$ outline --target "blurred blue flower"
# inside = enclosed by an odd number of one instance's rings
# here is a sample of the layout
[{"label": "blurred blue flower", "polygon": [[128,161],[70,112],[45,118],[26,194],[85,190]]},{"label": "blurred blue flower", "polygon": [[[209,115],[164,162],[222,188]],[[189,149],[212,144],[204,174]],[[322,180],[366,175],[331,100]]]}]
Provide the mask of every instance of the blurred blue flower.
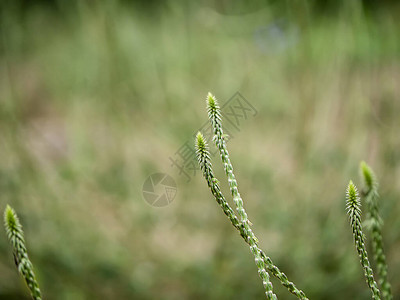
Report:
[{"label": "blurred blue flower", "polygon": [[255,29],[254,34],[254,41],[258,49],[263,53],[276,54],[284,52],[288,49],[296,45],[299,39],[299,32],[298,27],[288,23],[285,20],[279,19],[266,26],[262,26]]}]

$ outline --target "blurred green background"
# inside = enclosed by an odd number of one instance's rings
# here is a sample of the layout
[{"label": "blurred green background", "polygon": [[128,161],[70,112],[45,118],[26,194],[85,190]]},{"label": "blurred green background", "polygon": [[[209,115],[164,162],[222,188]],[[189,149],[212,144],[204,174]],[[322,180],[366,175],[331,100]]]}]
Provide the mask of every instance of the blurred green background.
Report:
[{"label": "blurred green background", "polygon": [[[248,247],[233,228],[212,197],[199,172],[188,182],[169,159],[206,122],[205,96],[211,90],[223,104],[238,90],[257,110],[257,115],[243,122],[228,145],[245,205],[262,248],[311,299],[370,299],[354,246],[344,206],[346,185],[351,178],[361,188],[358,172],[359,161],[367,160],[380,179],[381,209],[385,222],[384,235],[390,278],[396,299],[400,299],[400,116],[400,6],[394,1],[258,1],[245,4],[237,1],[61,1],[2,1],[0,5],[0,209],[8,203],[16,209],[24,226],[27,244],[45,299],[263,299],[263,289]],[[16,271],[4,229],[0,229],[0,299],[29,299],[27,289]],[[154,172],[167,172],[177,181],[178,192],[173,202],[164,208],[154,208],[144,201],[141,188],[147,177]],[[214,165],[227,196],[227,187],[220,161],[214,158]],[[274,288],[280,299],[295,299],[273,279]]]}]

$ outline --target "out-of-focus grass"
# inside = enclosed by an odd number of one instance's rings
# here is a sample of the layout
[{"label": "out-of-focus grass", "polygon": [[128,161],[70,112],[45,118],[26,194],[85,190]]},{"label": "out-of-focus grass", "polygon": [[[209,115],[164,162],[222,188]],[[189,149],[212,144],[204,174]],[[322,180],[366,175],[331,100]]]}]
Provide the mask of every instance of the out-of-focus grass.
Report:
[{"label": "out-of-focus grass", "polygon": [[[353,245],[344,210],[345,187],[350,178],[356,179],[359,160],[366,160],[375,169],[381,183],[382,210],[389,275],[396,296],[400,293],[400,263],[399,248],[400,144],[400,100],[400,48],[399,7],[391,6],[372,12],[357,6],[342,7],[333,15],[320,15],[305,7],[289,6],[279,9],[261,5],[231,11],[224,6],[199,4],[161,4],[152,9],[137,5],[115,4],[104,1],[67,7],[60,2],[57,7],[34,5],[22,12],[18,7],[3,7],[1,17],[0,98],[0,206],[10,203],[20,215],[31,257],[45,297],[52,299],[258,299],[263,295],[251,256],[210,195],[201,176],[197,175],[188,183],[170,164],[169,158],[206,121],[204,97],[210,90],[223,102],[238,91],[258,109],[257,116],[246,121],[229,145],[245,204],[263,248],[295,283],[313,299],[366,299],[368,295]],[[151,208],[142,198],[141,189],[147,176],[158,171],[170,173],[178,182],[178,196],[172,204],[162,209]],[[27,293],[14,268],[5,234],[0,240],[0,299],[22,299]],[[287,293],[273,280],[278,295]],[[223,170],[216,170],[223,183]]]}]

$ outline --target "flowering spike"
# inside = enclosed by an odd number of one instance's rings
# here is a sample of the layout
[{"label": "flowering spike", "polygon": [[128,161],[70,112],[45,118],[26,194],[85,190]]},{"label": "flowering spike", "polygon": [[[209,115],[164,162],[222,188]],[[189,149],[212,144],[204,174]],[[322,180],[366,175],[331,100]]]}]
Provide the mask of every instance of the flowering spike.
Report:
[{"label": "flowering spike", "polygon": [[211,122],[213,127],[222,128],[221,113],[219,104],[215,96],[210,93],[208,93],[206,101],[207,105],[207,108],[208,116]]},{"label": "flowering spike", "polygon": [[350,181],[347,189],[346,196],[346,209],[350,220],[350,224],[352,228],[353,236],[357,251],[359,256],[360,262],[364,270],[364,275],[366,279],[368,285],[371,291],[373,299],[380,299],[380,292],[375,281],[374,282],[373,273],[368,259],[368,255],[365,246],[365,237],[362,231],[361,214],[361,204],[357,189],[355,185]]},{"label": "flowering spike", "polygon": [[204,138],[204,137],[201,132],[198,132],[196,136],[196,149],[202,153],[205,153],[207,150],[207,144]]},{"label": "flowering spike", "polygon": [[207,108],[208,112],[219,113],[220,115],[220,109],[219,104],[215,96],[213,95],[209,92],[207,96],[206,103],[207,101]]},{"label": "flowering spike", "polygon": [[347,199],[346,206],[347,212],[351,218],[355,216],[361,216],[361,204],[360,199],[358,196],[358,192],[356,187],[350,179],[350,181],[347,190]]},{"label": "flowering spike", "polygon": [[379,214],[378,199],[379,201],[378,187],[378,183],[375,175],[373,171],[365,162],[360,162],[360,173],[364,182],[364,197],[367,207],[367,224],[370,225],[366,228],[371,232],[374,257],[378,271],[378,281],[382,291],[382,298],[389,300],[393,299],[390,283],[388,281],[388,268],[383,248],[383,243],[382,230],[383,222]]},{"label": "flowering spike", "polygon": [[376,189],[377,189],[378,185],[375,174],[368,164],[366,164],[363,160],[360,164],[360,172],[362,176],[361,177],[363,178],[364,184],[369,190]]},{"label": "flowering spike", "polygon": [[33,265],[29,259],[25,243],[23,230],[18,217],[14,210],[7,204],[4,214],[4,223],[8,238],[13,248],[14,260],[18,270],[25,280],[26,283],[31,292],[31,294],[34,300],[41,300],[41,293],[33,271]]}]

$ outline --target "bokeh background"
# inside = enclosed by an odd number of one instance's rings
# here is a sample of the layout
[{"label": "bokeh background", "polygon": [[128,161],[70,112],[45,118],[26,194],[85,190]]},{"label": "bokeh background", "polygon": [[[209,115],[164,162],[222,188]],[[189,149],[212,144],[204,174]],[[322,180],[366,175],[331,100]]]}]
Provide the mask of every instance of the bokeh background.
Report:
[{"label": "bokeh background", "polygon": [[[231,0],[217,1],[27,1],[0,1],[0,209],[8,203],[16,209],[24,226],[27,244],[45,299],[263,299],[263,289],[250,251],[213,199],[199,172],[188,181],[169,160],[185,142],[192,142],[194,133],[206,122],[205,97],[211,90],[223,104],[238,91],[256,108],[257,114],[244,121],[228,144],[242,195],[255,232],[263,249],[311,299],[370,299],[354,247],[345,209],[345,189],[350,178],[361,187],[358,171],[359,162],[364,159],[373,167],[380,181],[381,210],[385,223],[383,230],[390,278],[396,299],[400,299],[400,71],[400,7],[397,1],[254,1],[247,4]],[[0,229],[0,299],[29,299],[27,288],[17,274],[4,229]],[[142,197],[142,187],[147,177],[156,172],[167,172],[176,182],[178,191],[173,203],[163,208],[151,207]],[[217,156],[212,160],[225,192],[229,195],[221,164]],[[280,299],[295,299],[273,279],[275,290]]]}]

